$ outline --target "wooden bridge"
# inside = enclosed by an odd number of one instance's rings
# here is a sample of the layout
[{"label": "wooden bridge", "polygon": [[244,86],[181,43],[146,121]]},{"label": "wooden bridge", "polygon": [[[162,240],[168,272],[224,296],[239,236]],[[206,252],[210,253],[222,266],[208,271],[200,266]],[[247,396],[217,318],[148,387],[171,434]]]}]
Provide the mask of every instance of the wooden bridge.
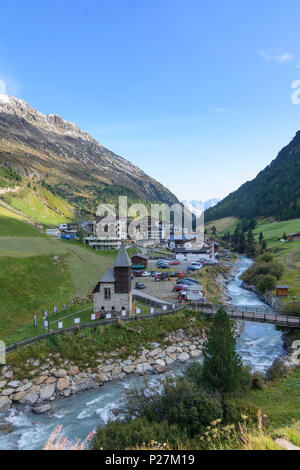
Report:
[{"label": "wooden bridge", "polygon": [[290,328],[300,328],[300,317],[282,314],[284,313],[269,307],[259,306],[246,306],[240,305],[236,306],[231,304],[217,305],[212,304],[198,303],[197,308],[199,308],[203,314],[210,317],[214,317],[219,309],[222,307],[227,312],[231,319],[267,323]]}]

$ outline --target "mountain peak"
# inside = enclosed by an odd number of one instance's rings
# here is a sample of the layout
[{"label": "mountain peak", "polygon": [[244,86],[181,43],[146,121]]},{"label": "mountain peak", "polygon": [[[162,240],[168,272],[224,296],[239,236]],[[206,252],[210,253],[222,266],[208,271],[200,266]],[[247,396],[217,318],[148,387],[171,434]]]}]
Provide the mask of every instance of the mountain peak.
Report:
[{"label": "mountain peak", "polygon": [[0,95],[0,112],[5,112],[22,118],[29,122],[29,123],[39,127],[49,132],[53,132],[62,135],[80,138],[92,142],[96,142],[89,134],[83,131],[75,124],[64,119],[56,114],[49,114],[45,115],[32,107],[24,100],[8,95]]},{"label": "mountain peak", "polygon": [[120,191],[130,195],[135,201],[136,197],[153,201],[172,203],[178,202],[177,197],[161,184],[146,174],[142,170],[123,158],[102,146],[87,133],[80,129],[77,125],[64,119],[56,114],[44,114],[36,110],[23,100],[7,95],[0,95],[0,164],[11,165],[23,174],[33,173],[43,178],[57,190],[64,194],[67,192],[72,195],[73,189],[95,190],[99,192],[99,198],[103,198],[104,191],[108,191],[110,200],[115,200]]}]

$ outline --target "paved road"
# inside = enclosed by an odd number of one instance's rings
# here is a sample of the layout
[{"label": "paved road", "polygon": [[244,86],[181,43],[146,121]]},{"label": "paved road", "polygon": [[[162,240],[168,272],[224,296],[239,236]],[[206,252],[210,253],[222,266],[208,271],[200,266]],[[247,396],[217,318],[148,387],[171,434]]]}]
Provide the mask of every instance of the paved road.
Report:
[{"label": "paved road", "polygon": [[158,298],[149,294],[145,293],[142,289],[132,289],[132,294],[134,295],[138,295],[138,296],[143,298],[146,300],[161,304],[162,305],[172,306],[172,303]]}]

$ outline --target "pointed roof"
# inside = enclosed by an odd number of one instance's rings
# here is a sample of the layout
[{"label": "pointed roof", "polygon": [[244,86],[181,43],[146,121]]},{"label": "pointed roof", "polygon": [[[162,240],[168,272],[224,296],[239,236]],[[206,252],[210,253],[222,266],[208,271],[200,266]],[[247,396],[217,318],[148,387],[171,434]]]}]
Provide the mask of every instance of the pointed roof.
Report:
[{"label": "pointed roof", "polygon": [[131,263],[126,250],[124,243],[122,241],[114,266],[117,267],[130,267],[131,265]]}]

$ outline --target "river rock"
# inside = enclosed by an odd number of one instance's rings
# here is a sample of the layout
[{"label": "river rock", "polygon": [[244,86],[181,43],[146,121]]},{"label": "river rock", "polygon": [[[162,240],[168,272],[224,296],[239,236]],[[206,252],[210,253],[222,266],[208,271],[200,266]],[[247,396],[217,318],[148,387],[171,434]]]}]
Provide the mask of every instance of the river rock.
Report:
[{"label": "river rock", "polygon": [[47,380],[47,376],[41,376],[37,378],[34,381],[34,382],[36,385],[40,385],[46,381]]},{"label": "river rock", "polygon": [[15,389],[21,386],[22,385],[20,381],[12,381],[10,382],[6,385],[10,388]]},{"label": "river rock", "polygon": [[12,401],[6,396],[1,396],[0,399],[0,413],[6,413],[10,408],[12,404]]},{"label": "river rock", "polygon": [[117,376],[122,372],[122,367],[118,366],[115,366],[113,370],[112,371],[112,375]]},{"label": "river rock", "polygon": [[38,367],[40,364],[40,360],[38,359],[34,361],[33,364],[34,367]]},{"label": "river rock", "polygon": [[197,349],[193,350],[192,350],[190,354],[191,356],[191,357],[195,358],[200,356],[201,355],[201,351]]},{"label": "river rock", "polygon": [[141,355],[136,361],[137,364],[146,362],[146,357],[145,355]]},{"label": "river rock", "polygon": [[163,367],[157,364],[156,363],[154,367],[156,371],[156,372],[160,374],[165,372],[166,368],[165,370],[165,367]]},{"label": "river rock", "polygon": [[14,427],[12,423],[6,422],[2,424],[0,424],[0,432],[4,432],[2,433],[7,434],[13,431]]},{"label": "river rock", "polygon": [[115,365],[114,364],[110,364],[108,365],[103,367],[102,369],[103,373],[107,373],[112,371],[114,369]]},{"label": "river rock", "polygon": [[38,399],[38,397],[37,393],[33,392],[31,392],[26,395],[25,396],[22,400],[22,402],[28,403],[30,405],[34,405]]},{"label": "river rock", "polygon": [[153,342],[148,345],[153,349],[157,348],[161,345],[160,344],[156,342]]},{"label": "river rock", "polygon": [[60,378],[57,383],[56,387],[58,391],[61,391],[69,387],[70,383],[69,384],[69,379],[67,378]]},{"label": "river rock", "polygon": [[181,362],[185,362],[190,359],[190,357],[188,353],[184,352],[183,351],[180,355],[179,353],[178,360]]},{"label": "river rock", "polygon": [[26,393],[27,392],[20,392],[16,393],[11,397],[13,401],[20,401],[25,397]]},{"label": "river rock", "polygon": [[166,353],[168,354],[172,354],[175,353],[177,348],[174,346],[170,346],[166,349]]},{"label": "river rock", "polygon": [[145,363],[141,363],[137,365],[137,369],[136,369],[138,373],[143,373],[141,374],[152,371],[152,366],[147,362],[143,362]]},{"label": "river rock", "polygon": [[107,376],[104,374],[99,373],[95,374],[95,379],[98,384],[102,384],[107,381]]},{"label": "river rock", "polygon": [[134,365],[127,365],[123,367],[123,371],[127,373],[125,374],[129,374],[134,372],[136,366]]},{"label": "river rock", "polygon": [[60,370],[55,371],[57,370],[53,371],[53,375],[57,378],[64,378],[67,374],[66,370],[62,369],[58,369]]},{"label": "river rock", "polygon": [[6,386],[7,382],[8,381],[0,381],[0,388],[2,388]]},{"label": "river rock", "polygon": [[149,356],[151,357],[155,357],[156,356],[162,352],[162,349],[158,347],[159,348],[156,348],[153,350],[149,352]]},{"label": "river rock", "polygon": [[196,345],[193,344],[189,346],[189,350],[192,351],[196,349]]},{"label": "river rock", "polygon": [[51,410],[51,405],[47,404],[37,407],[32,408],[32,411],[37,414],[42,414],[50,410]]},{"label": "river rock", "polygon": [[165,364],[164,360],[160,359],[157,359],[155,362],[155,364],[160,366],[164,368],[166,364]]},{"label": "river rock", "polygon": [[45,400],[50,398],[54,393],[55,392],[56,384],[50,384],[45,386],[40,389],[40,396],[41,400]]},{"label": "river rock", "polygon": [[174,360],[169,357],[166,357],[165,361],[166,365],[170,365],[175,362],[174,361]]},{"label": "river rock", "polygon": [[12,378],[13,376],[13,371],[5,371],[7,372],[3,373],[3,376],[8,379]]},{"label": "river rock", "polygon": [[17,389],[16,390],[17,393],[22,392],[24,392],[28,390],[32,387],[32,382],[27,382],[27,383],[21,386]]},{"label": "river rock", "polygon": [[79,370],[77,366],[74,366],[70,368],[69,373],[69,374],[73,376],[78,374],[79,372]]},{"label": "river rock", "polygon": [[4,389],[1,393],[2,396],[8,396],[12,395],[15,391],[14,389],[10,388],[6,389]]}]

